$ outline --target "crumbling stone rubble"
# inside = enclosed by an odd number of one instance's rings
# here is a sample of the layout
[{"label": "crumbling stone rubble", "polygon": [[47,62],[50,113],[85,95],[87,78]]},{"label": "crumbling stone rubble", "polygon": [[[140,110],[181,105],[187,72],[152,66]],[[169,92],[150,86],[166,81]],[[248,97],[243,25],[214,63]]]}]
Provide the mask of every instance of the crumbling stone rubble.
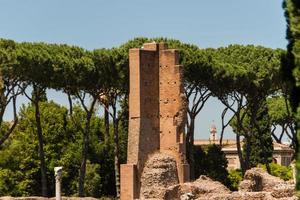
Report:
[{"label": "crumbling stone rubble", "polygon": [[200,176],[200,178],[193,182],[185,183],[176,185],[168,188],[165,192],[164,198],[165,200],[180,199],[196,199],[201,197],[202,196],[208,198],[212,196],[217,193],[227,194],[231,193],[229,189],[219,182],[211,180],[209,177],[205,176]]},{"label": "crumbling stone rubble", "polygon": [[264,170],[260,168],[252,168],[245,173],[244,180],[240,183],[239,190],[243,192],[248,192],[265,191],[269,192],[273,191],[276,186],[281,185],[286,185],[284,180],[281,179],[277,177],[275,177],[269,174]]},{"label": "crumbling stone rubble", "polygon": [[172,156],[166,154],[160,153],[155,153],[154,155],[150,156],[145,165],[141,178],[141,188],[140,199],[163,199],[164,194],[167,188],[171,186],[179,184],[176,161]]},{"label": "crumbling stone rubble", "polygon": [[[16,197],[6,196],[2,196],[4,197],[0,197],[0,200],[54,200],[57,198],[53,197],[51,198],[43,197],[39,197],[35,196],[29,197]],[[62,197],[62,200],[97,200],[96,198],[88,197]]]},{"label": "crumbling stone rubble", "polygon": [[[152,180],[150,181],[155,183],[155,187],[151,187],[151,184],[147,185],[153,194],[160,194],[154,198],[154,196],[144,196],[143,200],[144,199],[152,199],[175,200],[294,200],[298,199],[294,194],[294,184],[284,181],[279,178],[269,175],[265,170],[258,168],[254,168],[247,171],[244,177],[244,179],[240,184],[240,190],[236,192],[231,192],[229,189],[219,182],[213,180],[206,176],[200,176],[200,178],[193,182],[178,184],[173,185],[166,188],[166,186],[172,184],[166,184],[166,180],[162,181],[162,184],[164,187],[159,187],[159,182]],[[156,180],[162,180],[162,178],[156,178],[160,173],[155,173]],[[160,168],[162,166],[166,166],[166,162],[164,165],[159,164]],[[163,174],[167,174],[167,172],[163,170]],[[149,173],[146,177],[152,177]],[[158,166],[157,164],[151,164],[154,166]],[[163,168],[167,170],[167,167]],[[162,171],[157,169],[156,169],[158,171]],[[174,165],[174,162],[171,164]]]},{"label": "crumbling stone rubble", "polygon": [[[244,179],[240,184],[239,191],[233,192],[219,182],[213,180],[206,176],[200,176],[200,178],[193,182],[179,184],[177,169],[176,164],[176,159],[169,155],[161,153],[154,153],[147,161],[144,168],[141,179],[141,188],[140,199],[143,200],[295,200],[299,199],[294,194],[294,184],[290,182],[286,182],[276,177],[269,175],[265,170],[258,168],[252,168],[245,173]],[[30,197],[0,197],[0,200],[53,200],[56,198]],[[88,200],[95,200],[97,199],[86,197],[88,198],[63,197],[63,200],[77,200],[81,199]]]}]

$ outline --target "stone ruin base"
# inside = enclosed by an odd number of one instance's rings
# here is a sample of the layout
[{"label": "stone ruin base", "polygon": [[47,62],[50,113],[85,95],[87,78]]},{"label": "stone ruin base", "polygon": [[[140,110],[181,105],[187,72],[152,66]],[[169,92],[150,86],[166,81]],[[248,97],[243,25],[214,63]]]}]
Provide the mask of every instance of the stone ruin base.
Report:
[{"label": "stone ruin base", "polygon": [[[57,198],[53,197],[49,198],[45,197],[34,196],[28,197],[16,197],[6,196],[2,196],[4,197],[0,197],[0,200],[54,200]],[[62,197],[62,200],[98,200],[100,199],[89,197]],[[101,198],[101,200],[111,200],[111,198]]]},{"label": "stone ruin base", "polygon": [[200,176],[200,178],[193,182],[179,184],[176,175],[176,163],[174,159],[168,155],[158,154],[150,159],[145,166],[142,178],[142,186],[140,198],[142,200],[222,200],[295,200],[299,199],[294,194],[294,184],[284,181],[279,178],[270,175],[262,169],[258,168],[254,168],[247,171],[242,182],[240,184],[239,191],[235,192],[230,191],[228,188],[219,182],[214,181],[206,176]]},{"label": "stone ruin base", "polygon": [[249,192],[242,191],[232,192],[219,182],[211,180],[211,179],[205,176],[202,176],[194,182],[184,184],[175,186],[168,188],[165,195],[164,200],[295,200],[299,199],[294,195],[294,186],[287,185],[284,187],[276,187],[271,191],[247,191]]},{"label": "stone ruin base", "polygon": [[166,154],[160,153],[156,153],[150,157],[147,161],[143,170],[141,178],[141,186],[140,199],[163,199],[166,189],[174,185],[179,184],[179,180],[177,171],[176,160],[171,156]]},{"label": "stone ruin base", "polygon": [[[164,154],[154,154],[146,164],[142,175],[141,200],[219,200],[295,200],[299,199],[294,194],[294,184],[282,180],[276,177],[270,175],[262,169],[258,168],[254,168],[247,171],[242,182],[240,184],[239,191],[235,192],[230,191],[229,189],[219,182],[214,181],[206,176],[200,176],[200,178],[193,182],[179,184],[178,181],[176,164],[175,159],[168,155]],[[33,197],[0,197],[0,200],[55,200],[55,198]],[[96,198],[86,197],[87,198],[71,197],[63,197],[62,200],[78,200],[82,199],[87,200],[96,200]]]}]

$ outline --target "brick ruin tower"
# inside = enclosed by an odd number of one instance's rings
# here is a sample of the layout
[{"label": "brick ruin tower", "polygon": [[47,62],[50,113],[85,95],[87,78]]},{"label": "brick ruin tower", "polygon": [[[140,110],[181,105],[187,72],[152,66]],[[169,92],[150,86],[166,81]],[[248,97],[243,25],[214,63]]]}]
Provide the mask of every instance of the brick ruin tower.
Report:
[{"label": "brick ruin tower", "polygon": [[179,64],[179,58],[178,51],[172,49],[168,49],[166,44],[153,42],[144,44],[142,48],[130,49],[129,54],[130,76],[129,113],[128,149],[127,164],[121,165],[121,200],[127,200],[138,199],[140,194],[141,181],[140,180],[144,165],[151,154],[159,152],[167,154],[173,157],[176,161],[179,183],[189,181],[189,166],[186,161],[185,156],[185,139],[184,128],[186,120],[186,108],[187,104],[184,95],[182,79],[182,70]]}]

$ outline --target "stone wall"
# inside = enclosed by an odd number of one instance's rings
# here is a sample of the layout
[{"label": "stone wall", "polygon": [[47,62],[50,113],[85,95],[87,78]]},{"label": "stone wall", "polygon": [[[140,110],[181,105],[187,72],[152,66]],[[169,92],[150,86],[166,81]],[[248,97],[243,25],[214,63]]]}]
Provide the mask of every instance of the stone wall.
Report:
[{"label": "stone wall", "polygon": [[[50,198],[42,197],[33,196],[31,197],[17,197],[3,196],[5,197],[0,197],[0,200],[55,200],[55,197]],[[62,200],[97,200],[97,198],[87,197],[62,197]],[[103,198],[100,200],[110,200],[110,198]]]},{"label": "stone wall", "polygon": [[128,141],[127,164],[121,166],[121,200],[129,200],[139,198],[142,172],[144,172],[144,166],[150,156],[159,152],[172,156],[176,162],[177,174],[179,178],[179,182],[182,183],[189,180],[189,167],[185,158],[185,149],[184,128],[187,104],[183,94],[182,70],[179,64],[179,56],[177,51],[168,49],[166,44],[145,43],[141,49],[130,49],[129,54],[130,76],[129,107],[129,126]]},{"label": "stone wall", "polygon": [[179,181],[182,183],[189,180],[188,166],[185,157],[186,150],[185,147],[185,143],[184,128],[186,120],[186,113],[187,105],[184,93],[183,81],[183,76],[181,67],[183,67],[179,65],[179,56],[177,50],[162,50],[159,55],[159,83],[160,119],[160,151],[174,156],[176,159],[179,177]]}]

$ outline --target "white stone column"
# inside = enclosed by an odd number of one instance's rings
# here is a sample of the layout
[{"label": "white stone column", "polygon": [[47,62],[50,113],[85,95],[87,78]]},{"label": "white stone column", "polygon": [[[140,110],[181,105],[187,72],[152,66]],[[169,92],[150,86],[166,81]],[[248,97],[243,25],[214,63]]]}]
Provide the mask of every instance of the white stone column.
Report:
[{"label": "white stone column", "polygon": [[61,185],[62,171],[62,167],[55,167],[54,170],[55,174],[56,188],[55,187],[56,191],[56,200],[61,200]]},{"label": "white stone column", "polygon": [[296,167],[294,162],[290,164],[290,165],[292,169],[293,179],[295,185],[296,183],[296,178],[297,172]]}]

